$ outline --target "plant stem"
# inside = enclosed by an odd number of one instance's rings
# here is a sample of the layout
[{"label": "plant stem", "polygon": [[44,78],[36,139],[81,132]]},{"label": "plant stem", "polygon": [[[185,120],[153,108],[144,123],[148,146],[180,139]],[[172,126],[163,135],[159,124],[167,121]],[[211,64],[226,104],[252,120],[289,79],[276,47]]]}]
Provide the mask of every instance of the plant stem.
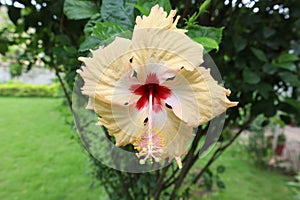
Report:
[{"label": "plant stem", "polygon": [[154,197],[155,199],[159,199],[160,194],[162,190],[163,180],[165,177],[166,173],[168,170],[170,166],[169,164],[167,167],[166,165],[166,167],[162,169],[162,173],[160,174],[158,179],[157,184],[156,190],[154,190]]},{"label": "plant stem", "polygon": [[203,133],[198,133],[200,132],[200,128],[198,128],[198,131],[194,140],[193,141],[192,146],[190,150],[185,158],[185,160],[184,165],[175,181],[175,185],[173,191],[172,191],[170,199],[175,199],[176,195],[176,193],[179,188],[183,182],[184,179],[195,162],[196,159],[193,159],[193,155],[198,146],[199,142],[203,135]]},{"label": "plant stem", "polygon": [[[203,174],[211,165],[229,146],[233,144],[233,143],[238,137],[248,126],[252,120],[253,119],[249,119],[239,130],[230,140],[227,144],[218,148],[214,153],[210,159],[206,164],[204,167],[194,179],[192,183],[195,184]],[[198,153],[196,156],[198,156],[199,152]]]}]

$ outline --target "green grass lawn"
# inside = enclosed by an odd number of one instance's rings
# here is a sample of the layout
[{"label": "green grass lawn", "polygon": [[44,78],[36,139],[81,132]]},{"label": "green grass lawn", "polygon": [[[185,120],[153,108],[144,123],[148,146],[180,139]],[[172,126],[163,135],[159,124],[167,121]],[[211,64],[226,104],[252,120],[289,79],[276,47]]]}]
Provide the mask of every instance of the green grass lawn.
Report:
[{"label": "green grass lawn", "polygon": [[[59,111],[61,104],[61,100],[57,99],[37,98],[0,98],[0,199],[20,199],[24,200],[47,199],[55,200],[62,199],[82,200],[95,199],[107,199],[102,187],[97,186],[90,188],[93,179],[89,173],[92,169],[88,161],[86,154],[76,140],[71,138],[75,133],[71,131],[71,127],[65,124],[64,118]],[[226,171],[222,176],[222,180],[225,182],[226,188],[223,192],[216,195],[212,195],[210,199],[215,200],[219,199],[230,200],[279,200],[292,199],[292,195],[289,190],[285,185],[288,179],[280,174],[258,169],[254,167],[239,146],[235,145],[227,151],[220,157],[212,168],[215,173],[215,167],[221,164],[226,167]],[[198,160],[202,165],[204,160]]]},{"label": "green grass lawn", "polygon": [[226,168],[225,173],[221,174],[222,181],[225,183],[226,189],[222,192],[218,192],[218,194],[214,194],[208,199],[213,200],[271,200],[293,200],[293,195],[288,187],[286,187],[286,183],[291,179],[282,175],[277,172],[264,169],[261,169],[254,167],[253,162],[248,158],[244,148],[237,144],[233,144],[214,164],[212,170],[215,174],[217,165],[224,165]]},{"label": "green grass lawn", "polygon": [[91,169],[87,157],[77,141],[70,138],[77,133],[72,132],[71,127],[65,124],[65,121],[58,110],[61,104],[61,100],[56,99],[38,98],[0,98],[0,184],[0,199],[6,200],[19,199],[87,199],[106,199],[103,189],[99,188],[90,188],[92,181],[91,175],[88,173]]}]

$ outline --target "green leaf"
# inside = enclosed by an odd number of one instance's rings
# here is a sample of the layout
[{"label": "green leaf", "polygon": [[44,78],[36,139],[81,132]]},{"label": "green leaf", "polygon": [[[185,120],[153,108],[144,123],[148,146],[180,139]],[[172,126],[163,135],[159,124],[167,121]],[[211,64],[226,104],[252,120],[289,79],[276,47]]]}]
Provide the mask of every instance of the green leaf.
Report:
[{"label": "green leaf", "polygon": [[258,59],[264,62],[268,62],[268,60],[265,54],[262,50],[252,47],[251,46],[251,50]]},{"label": "green leaf", "polygon": [[79,52],[83,52],[87,51],[91,49],[94,49],[99,46],[102,40],[99,37],[95,36],[89,36],[91,37],[87,37],[84,41],[84,42],[81,43],[79,48]]},{"label": "green leaf", "polygon": [[188,35],[192,38],[203,37],[210,38],[216,41],[218,45],[219,43],[220,45],[222,38],[222,34],[224,27],[218,28],[214,27],[210,27],[197,25],[192,25],[188,30],[187,35]]},{"label": "green leaf", "polygon": [[263,34],[265,38],[268,38],[276,33],[277,32],[273,29],[269,27],[264,27],[263,30]]},{"label": "green leaf", "polygon": [[13,6],[7,6],[8,10],[8,12],[7,13],[11,21],[15,24],[17,24],[18,19],[21,17],[21,9],[19,8],[17,8]]},{"label": "green leaf", "polygon": [[206,51],[207,52],[212,49],[214,49],[218,50],[219,48],[218,43],[214,40],[210,38],[206,37],[198,37],[194,38],[191,38],[198,43],[203,45]]},{"label": "green leaf", "polygon": [[225,189],[225,185],[224,182],[219,180],[220,181],[216,181],[218,182],[216,183],[218,188],[223,189]]},{"label": "green leaf", "polygon": [[125,3],[133,6],[138,10],[144,15],[148,16],[150,12],[150,10],[153,6],[157,4],[161,7],[168,13],[171,11],[171,4],[169,0],[151,0],[153,1],[145,0],[138,0],[136,4],[132,3]]},{"label": "green leaf", "polygon": [[[102,3],[101,10],[102,18],[106,21],[108,21],[124,25],[125,26],[128,28],[132,28],[134,23],[134,15],[133,10],[134,12],[134,7],[130,5],[126,4],[125,6],[124,0],[113,1],[109,0],[103,0]],[[135,3],[135,1],[133,0],[127,2],[131,3]]]},{"label": "green leaf", "polygon": [[293,54],[283,54],[278,58],[278,62],[280,63],[293,62],[300,60],[299,59],[299,57],[297,55]]},{"label": "green leaf", "polygon": [[300,105],[298,101],[292,98],[288,98],[288,97],[284,99],[284,101],[295,108],[300,112]]},{"label": "green leaf", "polygon": [[271,85],[267,83],[262,83],[258,85],[257,88],[258,92],[264,99],[268,99],[269,97],[270,91],[274,90],[273,89]]},{"label": "green leaf", "polygon": [[88,20],[88,21],[85,25],[84,30],[84,34],[87,36],[92,34],[92,30],[94,27],[96,23],[96,22],[100,22],[103,21],[101,17],[101,15],[102,14],[98,13],[94,15]]},{"label": "green leaf", "polygon": [[140,11],[141,14],[148,16],[150,12],[150,11],[143,7],[143,6],[136,4],[130,3],[126,3],[129,5],[131,5],[139,11]]},{"label": "green leaf", "polygon": [[8,42],[5,40],[0,39],[0,54],[5,54],[8,50]]},{"label": "green leaf", "polygon": [[220,165],[217,167],[217,172],[220,173],[224,173],[226,168],[224,167],[226,166]]},{"label": "green leaf", "polygon": [[234,39],[233,43],[235,48],[237,52],[239,52],[245,49],[247,45],[247,40],[246,40],[243,38],[239,36],[238,36]]},{"label": "green leaf", "polygon": [[298,76],[292,73],[288,72],[282,72],[280,73],[279,74],[280,78],[285,82],[290,84],[292,86],[296,87],[300,87],[300,79],[299,81]]},{"label": "green leaf", "polygon": [[99,12],[99,8],[97,4],[91,1],[83,0],[65,0],[64,5],[64,14],[69,18],[67,19],[75,20],[86,19],[91,17]]},{"label": "green leaf", "polygon": [[122,37],[125,38],[131,38],[132,34],[126,27],[112,22],[95,22],[95,26],[92,29],[92,35],[86,38],[84,42],[80,45],[79,51],[82,52],[87,51],[91,49],[95,49],[97,47],[101,45],[106,45],[112,42],[116,36]]},{"label": "green leaf", "polygon": [[92,33],[97,36],[102,40],[106,40],[115,36],[119,34],[128,30],[125,26],[120,25],[116,23],[110,22],[96,22],[96,24],[94,28],[92,29]]},{"label": "green leaf", "polygon": [[61,35],[57,35],[55,38],[55,40],[58,44],[63,45],[70,45],[71,43],[70,39],[66,36],[68,35],[59,34]]},{"label": "green leaf", "polygon": [[264,72],[271,75],[275,74],[278,70],[278,68],[274,67],[274,65],[270,63],[266,63],[261,67],[263,68],[263,72]]},{"label": "green leaf", "polygon": [[170,1],[171,0],[156,0],[158,5],[159,5],[164,8],[165,11],[169,13],[171,11],[172,7]]},{"label": "green leaf", "polygon": [[265,117],[271,117],[275,115],[277,111],[277,110],[273,102],[267,101],[264,99],[257,101],[253,104],[251,109],[251,113],[253,116],[258,115],[262,113],[264,113]]},{"label": "green leaf", "polygon": [[297,67],[294,63],[290,62],[286,62],[285,64],[284,62],[282,63],[275,64],[276,67],[284,69],[295,72],[297,71]]},{"label": "green leaf", "polygon": [[243,71],[243,78],[246,83],[253,84],[257,84],[260,80],[260,76],[256,73],[252,71],[248,68],[245,68]]}]

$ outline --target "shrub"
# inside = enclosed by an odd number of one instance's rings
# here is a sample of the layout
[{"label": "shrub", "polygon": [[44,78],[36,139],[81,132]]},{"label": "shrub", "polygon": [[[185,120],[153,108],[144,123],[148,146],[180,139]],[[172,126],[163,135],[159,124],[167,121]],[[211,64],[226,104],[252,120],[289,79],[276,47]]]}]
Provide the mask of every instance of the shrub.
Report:
[{"label": "shrub", "polygon": [[300,173],[299,171],[298,175],[295,176],[295,181],[288,182],[287,184],[290,188],[295,194],[294,198],[295,196],[295,200],[296,199],[300,200]]},{"label": "shrub", "polygon": [[24,97],[57,97],[61,96],[61,93],[59,84],[55,83],[50,85],[38,84],[32,84],[16,82],[7,82],[9,83],[0,84],[0,96],[5,96]]}]

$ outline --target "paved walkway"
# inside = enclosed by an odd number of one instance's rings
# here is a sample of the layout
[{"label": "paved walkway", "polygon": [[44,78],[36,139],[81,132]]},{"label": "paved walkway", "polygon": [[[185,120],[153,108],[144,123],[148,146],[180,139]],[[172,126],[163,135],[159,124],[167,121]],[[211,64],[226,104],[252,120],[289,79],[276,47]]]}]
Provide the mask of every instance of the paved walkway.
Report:
[{"label": "paved walkway", "polygon": [[300,127],[298,127],[286,126],[283,130],[286,136],[286,145],[283,154],[284,159],[287,160],[286,165],[289,169],[289,167],[296,171],[300,171]]},{"label": "paved walkway", "polygon": [[300,143],[300,127],[297,127],[287,126],[284,128],[284,132],[286,135],[288,140],[299,141]]},{"label": "paved walkway", "polygon": [[38,67],[33,68],[28,72],[26,72],[22,73],[22,75],[18,77],[12,78],[9,71],[9,67],[7,63],[1,63],[0,61],[0,83],[6,82],[10,80],[16,80],[24,83],[39,84],[51,84],[56,77],[54,72],[49,70],[45,68],[36,68]]}]

